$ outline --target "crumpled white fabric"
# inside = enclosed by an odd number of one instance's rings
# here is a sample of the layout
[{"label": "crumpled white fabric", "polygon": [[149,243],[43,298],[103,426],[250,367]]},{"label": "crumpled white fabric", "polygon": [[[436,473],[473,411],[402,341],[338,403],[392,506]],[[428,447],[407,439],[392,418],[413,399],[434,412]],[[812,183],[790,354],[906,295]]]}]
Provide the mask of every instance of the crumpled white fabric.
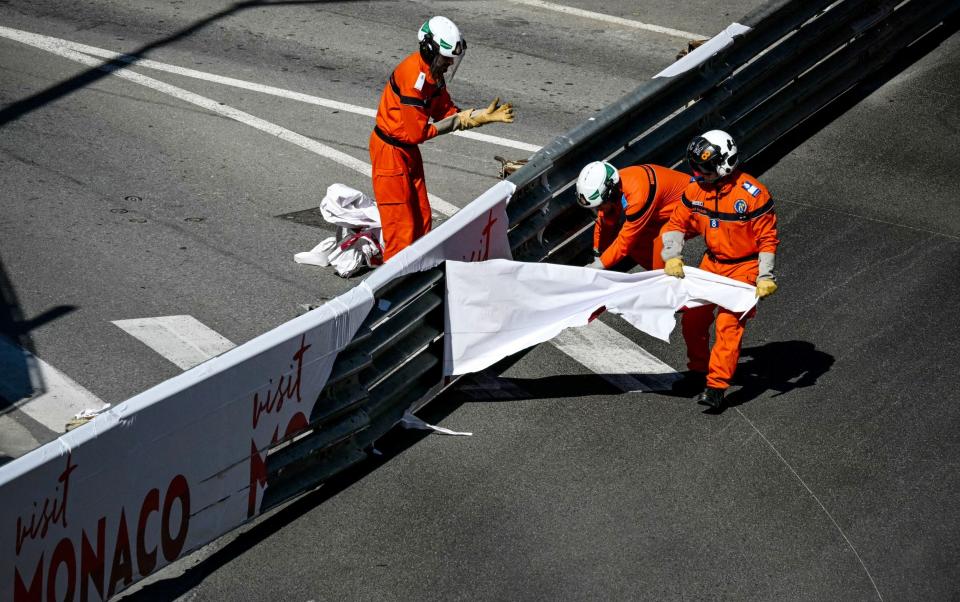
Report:
[{"label": "crumpled white fabric", "polygon": [[444,374],[455,375],[479,371],[516,352],[552,338],[568,327],[583,326],[605,310],[620,315],[635,327],[666,342],[676,323],[675,312],[681,308],[713,303],[737,313],[749,312],[757,302],[756,287],[691,267],[684,267],[686,278],[677,279],[658,270],[629,274],[556,264],[515,262],[500,259],[474,263],[446,261],[446,312]]},{"label": "crumpled white fabric", "polygon": [[325,220],[338,227],[336,236],[327,238],[309,251],[295,254],[294,258],[295,262],[324,267],[332,265],[340,277],[350,277],[364,267],[375,267],[381,265],[383,244],[379,213],[373,199],[359,191],[342,184],[334,183],[328,187],[327,193],[321,201],[319,208]]},{"label": "crumpled white fabric", "polygon": [[379,234],[379,229],[354,233],[341,240],[336,237],[329,237],[309,251],[295,254],[294,258],[295,262],[324,267],[333,265],[337,274],[342,277],[351,277],[363,267],[375,267],[382,264],[382,246],[374,237]]},{"label": "crumpled white fabric", "polygon": [[335,183],[328,186],[327,191],[319,206],[321,213],[326,221],[337,226],[353,229],[381,228],[380,216],[374,200],[360,191],[339,183]]}]

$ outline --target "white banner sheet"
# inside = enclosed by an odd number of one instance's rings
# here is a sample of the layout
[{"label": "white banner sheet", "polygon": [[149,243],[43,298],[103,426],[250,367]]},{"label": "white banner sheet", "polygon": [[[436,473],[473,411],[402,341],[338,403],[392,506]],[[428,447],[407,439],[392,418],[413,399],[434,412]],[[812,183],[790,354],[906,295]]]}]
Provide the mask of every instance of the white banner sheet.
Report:
[{"label": "white banner sheet", "polygon": [[552,338],[568,327],[584,326],[605,310],[620,315],[638,329],[667,342],[676,322],[674,313],[681,308],[713,303],[738,313],[747,312],[756,305],[755,287],[691,267],[684,267],[686,276],[683,280],[666,275],[660,270],[629,274],[565,265],[493,260],[479,263],[446,262],[446,316],[444,372],[449,376],[479,371],[514,353]]},{"label": "white banner sheet", "polygon": [[349,342],[373,306],[373,293],[363,284],[320,307],[130,399],[50,443],[0,467],[0,575],[0,600],[104,599],[258,515],[266,486],[266,452],[273,442],[306,426],[339,351]]}]

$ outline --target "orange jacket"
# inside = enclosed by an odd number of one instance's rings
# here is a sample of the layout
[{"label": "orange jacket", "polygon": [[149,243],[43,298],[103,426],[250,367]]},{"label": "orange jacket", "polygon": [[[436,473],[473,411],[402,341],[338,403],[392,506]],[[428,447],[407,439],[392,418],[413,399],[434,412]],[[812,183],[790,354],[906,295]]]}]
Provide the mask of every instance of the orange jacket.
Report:
[{"label": "orange jacket", "polygon": [[376,126],[385,135],[403,144],[419,144],[437,135],[437,130],[429,121],[430,117],[436,122],[459,111],[451,99],[445,85],[437,85],[430,72],[429,67],[418,51],[409,55],[395,68],[383,90],[376,118]]},{"label": "orange jacket", "polygon": [[665,231],[681,231],[688,235],[700,234],[704,236],[708,257],[719,263],[732,265],[738,261],[756,260],[757,253],[764,252],[775,253],[778,243],[777,222],[772,199],[767,189],[750,175],[738,171],[721,181],[720,185],[712,185],[696,181],[691,182],[683,193],[682,202],[676,206]]},{"label": "orange jacket", "polygon": [[639,165],[619,169],[623,196],[612,210],[599,210],[594,231],[594,248],[602,254],[600,258],[604,266],[609,268],[631,254],[631,248],[640,237],[641,232],[649,226],[658,228],[669,220],[690,180],[689,175],[658,165]]}]

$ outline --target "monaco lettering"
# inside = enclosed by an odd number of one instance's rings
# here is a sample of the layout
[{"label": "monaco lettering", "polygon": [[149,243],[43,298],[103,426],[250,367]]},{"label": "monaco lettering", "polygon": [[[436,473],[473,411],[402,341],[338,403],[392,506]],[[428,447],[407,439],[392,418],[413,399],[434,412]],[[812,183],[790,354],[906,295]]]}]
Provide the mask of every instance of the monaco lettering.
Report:
[{"label": "monaco lettering", "polygon": [[487,221],[481,232],[481,237],[477,249],[470,252],[469,258],[465,255],[462,256],[463,261],[473,262],[474,261],[484,261],[489,259],[493,227],[495,223],[499,220],[493,217],[493,209],[488,210]]},{"label": "monaco lettering", "polygon": [[[262,415],[281,411],[284,402],[295,398],[298,403],[302,400],[301,395],[301,378],[304,354],[311,346],[305,344],[305,335],[302,335],[300,345],[292,359],[296,362],[295,375],[291,374],[287,375],[281,374],[277,379],[277,384],[273,386],[273,379],[269,379],[270,386],[262,400],[259,392],[254,394],[253,403],[253,416],[252,423],[255,430]],[[294,369],[294,364],[290,364],[290,369]]]},{"label": "monaco lettering", "polygon": [[24,543],[29,539],[42,539],[46,537],[49,527],[58,523],[63,527],[67,527],[67,505],[69,494],[69,480],[72,472],[77,468],[77,464],[72,464],[72,453],[68,453],[66,459],[66,467],[57,479],[59,484],[55,488],[55,495],[44,499],[42,507],[34,500],[33,505],[33,511],[30,516],[29,524],[27,524],[23,517],[18,517],[16,529],[16,554],[19,555]]},{"label": "monaco lettering", "polygon": [[[130,513],[130,524],[126,507],[121,508],[110,539],[113,543],[112,556],[107,553],[108,520],[106,516],[100,518],[93,533],[82,529],[78,540],[62,537],[49,555],[44,550],[32,567],[14,566],[14,602],[49,600],[74,600],[78,592],[80,600],[109,598],[133,583],[135,569],[143,577],[151,573],[158,567],[158,551],[168,563],[177,560],[184,548],[189,530],[190,512],[190,492],[187,480],[183,475],[175,475],[162,495],[159,489],[153,488],[144,496],[137,514]],[[55,509],[52,503],[44,516],[50,516],[49,524],[62,520],[65,527],[66,495]],[[25,533],[18,520],[17,557],[22,549],[21,535]],[[72,468],[68,457],[68,465],[61,477],[65,487]],[[22,573],[21,568],[32,569]]]}]

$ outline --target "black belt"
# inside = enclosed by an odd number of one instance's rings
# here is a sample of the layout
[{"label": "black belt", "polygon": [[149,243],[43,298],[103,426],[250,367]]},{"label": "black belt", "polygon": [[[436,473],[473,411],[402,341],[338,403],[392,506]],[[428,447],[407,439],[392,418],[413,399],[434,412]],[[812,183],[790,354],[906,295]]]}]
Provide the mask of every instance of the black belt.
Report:
[{"label": "black belt", "polygon": [[385,133],[377,126],[375,126],[374,133],[383,141],[391,145],[402,148],[409,149],[417,148],[417,145],[403,142],[392,137]]},{"label": "black belt", "polygon": [[710,259],[719,263],[731,265],[758,259],[758,253],[756,253],[737,258],[725,259],[718,258],[709,248],[704,252]]}]

